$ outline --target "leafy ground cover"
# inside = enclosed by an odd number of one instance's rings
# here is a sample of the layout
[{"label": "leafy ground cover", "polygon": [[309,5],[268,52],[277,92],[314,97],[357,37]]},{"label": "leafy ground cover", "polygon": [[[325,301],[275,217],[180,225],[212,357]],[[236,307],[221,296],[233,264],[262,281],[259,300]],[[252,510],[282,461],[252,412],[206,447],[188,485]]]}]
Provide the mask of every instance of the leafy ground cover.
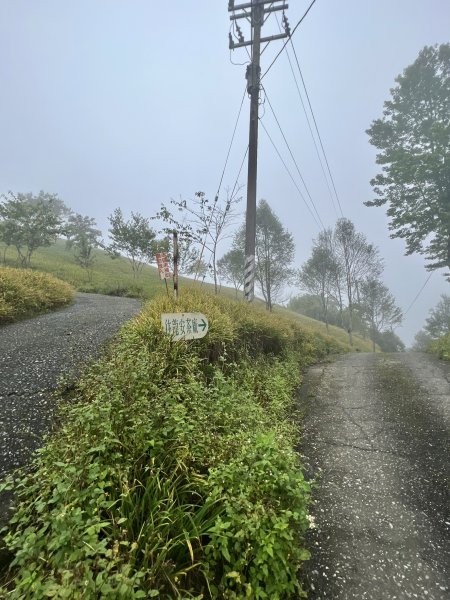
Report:
[{"label": "leafy ground cover", "polygon": [[[201,292],[185,290],[177,305],[164,295],[147,304],[142,313],[125,327],[107,353],[84,374],[71,397],[62,401],[58,426],[38,454],[31,468],[10,478],[5,485],[15,490],[18,504],[4,539],[14,558],[0,594],[13,599],[68,598],[220,598],[280,599],[303,595],[297,573],[309,555],[303,540],[308,526],[309,483],[304,480],[296,448],[298,429],[292,417],[293,398],[301,380],[300,368],[332,352],[342,351],[345,347],[334,339],[304,330],[295,320]],[[199,311],[207,314],[211,328],[205,339],[174,343],[161,332],[160,313]]]},{"label": "leafy ground cover", "polygon": [[29,270],[0,267],[0,324],[12,321],[66,305],[73,299],[74,289],[68,284],[48,274]]},{"label": "leafy ground cover", "polygon": [[450,361],[450,334],[447,334],[431,342],[429,348],[431,352],[439,357],[439,358]]}]

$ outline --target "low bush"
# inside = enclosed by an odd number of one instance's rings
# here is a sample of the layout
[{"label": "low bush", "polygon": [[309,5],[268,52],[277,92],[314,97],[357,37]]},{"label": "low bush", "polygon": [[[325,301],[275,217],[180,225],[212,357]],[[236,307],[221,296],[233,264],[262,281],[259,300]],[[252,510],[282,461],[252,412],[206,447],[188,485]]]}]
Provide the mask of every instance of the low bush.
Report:
[{"label": "low bush", "polygon": [[[3,593],[12,599],[71,598],[169,598],[280,599],[303,595],[297,572],[309,555],[304,545],[310,484],[304,480],[295,446],[299,434],[292,417],[294,393],[300,382],[300,367],[340,348],[328,340],[303,331],[298,325],[255,308],[200,293],[185,292],[177,304],[166,296],[148,304],[139,316],[123,328],[118,339],[101,360],[95,363],[79,382],[74,396],[62,403],[58,426],[28,471],[11,477],[4,486],[15,489],[18,505],[4,540],[14,557]],[[211,325],[206,338],[176,343],[161,332],[161,312],[205,312]]]},{"label": "low bush", "polygon": [[0,324],[63,306],[67,304],[73,299],[74,291],[70,285],[47,274],[24,269],[17,269],[5,267],[0,267]]},{"label": "low bush", "polygon": [[431,352],[439,357],[439,358],[450,361],[450,333],[449,333],[431,342],[429,348]]}]

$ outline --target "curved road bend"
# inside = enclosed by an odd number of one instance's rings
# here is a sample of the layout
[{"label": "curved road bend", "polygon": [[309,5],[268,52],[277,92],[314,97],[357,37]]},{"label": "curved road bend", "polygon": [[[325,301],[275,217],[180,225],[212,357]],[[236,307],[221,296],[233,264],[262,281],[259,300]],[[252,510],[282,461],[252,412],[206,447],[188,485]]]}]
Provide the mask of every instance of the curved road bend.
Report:
[{"label": "curved road bend", "polygon": [[307,567],[306,579],[310,600],[401,600],[406,599],[449,600],[450,593],[450,363],[443,363],[430,356],[416,353],[393,354],[349,354],[330,364],[313,367],[305,379],[301,396],[305,417],[303,441],[301,450],[309,475],[318,478],[313,511],[317,527],[311,530],[310,544],[313,556]]},{"label": "curved road bend", "polygon": [[[55,405],[52,393],[61,377],[73,377],[81,365],[88,359],[96,355],[100,347],[117,331],[121,324],[140,311],[141,303],[134,299],[79,293],[71,307],[31,319],[0,327],[0,479],[11,469],[24,465],[35,448],[39,447],[42,437],[48,430]],[[0,520],[5,507],[0,498]]]}]

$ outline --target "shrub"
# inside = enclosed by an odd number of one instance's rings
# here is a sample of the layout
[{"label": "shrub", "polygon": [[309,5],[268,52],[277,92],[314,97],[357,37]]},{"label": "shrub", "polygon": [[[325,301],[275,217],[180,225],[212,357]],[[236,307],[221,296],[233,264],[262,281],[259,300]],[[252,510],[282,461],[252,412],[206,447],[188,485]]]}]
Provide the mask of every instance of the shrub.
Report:
[{"label": "shrub", "polygon": [[430,343],[429,347],[431,352],[436,355],[440,358],[446,360],[450,360],[450,334],[447,334]]},{"label": "shrub", "polygon": [[14,320],[66,305],[73,299],[74,291],[70,285],[48,274],[22,269],[17,269],[5,267],[0,267],[0,323]]}]

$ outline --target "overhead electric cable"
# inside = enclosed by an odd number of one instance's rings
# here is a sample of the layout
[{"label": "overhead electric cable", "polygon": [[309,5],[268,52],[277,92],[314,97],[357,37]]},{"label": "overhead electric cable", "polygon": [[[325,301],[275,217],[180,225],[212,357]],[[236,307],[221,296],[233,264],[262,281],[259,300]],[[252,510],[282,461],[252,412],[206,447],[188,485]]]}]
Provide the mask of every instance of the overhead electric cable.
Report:
[{"label": "overhead electric cable", "polygon": [[415,303],[428,283],[434,271],[431,271],[425,282],[415,297],[406,310],[403,314],[404,317],[409,311]]},{"label": "overhead electric cable", "polygon": [[[294,184],[301,198],[312,217],[319,229],[321,229],[321,226],[306,200],[301,190],[290,171],[285,162],[275,143],[266,128],[263,122],[260,121],[261,125],[273,146],[276,152],[287,172]],[[322,228],[324,228],[323,223],[322,224]]]},{"label": "overhead electric cable", "polygon": [[[292,63],[290,55],[286,47],[286,55],[288,59],[291,71],[297,90],[298,94],[302,107],[307,123],[315,148],[316,152],[327,187],[331,200],[334,211],[338,218],[338,213],[333,195],[325,169],[314,134],[312,128],[310,121],[303,99],[295,72]],[[277,16],[277,22],[279,30],[281,31],[281,27]]]},{"label": "overhead electric cable", "polygon": [[296,51],[291,38],[290,39],[291,43],[297,65],[305,92],[306,96],[313,120],[319,141],[323,154],[327,167],[329,175],[335,194],[338,204],[340,212],[343,218],[344,216],[341,204],[339,197],[332,174],[327,156],[324,147],[317,123],[306,86],[300,66]]},{"label": "overhead electric cable", "polygon": [[264,89],[265,96],[279,129],[294,163],[297,171],[305,189],[310,201],[319,220],[321,224],[323,229],[325,229],[322,221],[315,204],[304,179],[297,162],[290,147],[283,130],[277,117],[275,113],[272,105],[267,95],[267,93]]},{"label": "overhead electric cable", "polygon": [[233,132],[229,146],[224,166],[222,173],[217,191],[215,197],[215,202],[217,202],[224,176],[228,162],[233,142],[235,137],[236,131],[240,117],[244,100],[246,95],[246,87],[244,92],[239,109]]},{"label": "overhead electric cable", "polygon": [[244,163],[248,153],[249,148],[248,144],[242,161],[240,166],[239,171],[234,184],[230,198],[232,199],[234,198],[234,194],[238,184],[238,180],[240,176]]},{"label": "overhead electric cable", "polygon": [[261,80],[265,77],[272,67],[285,48],[289,41],[292,37],[297,29],[306,17],[317,0],[312,0],[309,6],[301,18],[292,31],[290,37],[286,41],[271,63],[262,76]]}]

